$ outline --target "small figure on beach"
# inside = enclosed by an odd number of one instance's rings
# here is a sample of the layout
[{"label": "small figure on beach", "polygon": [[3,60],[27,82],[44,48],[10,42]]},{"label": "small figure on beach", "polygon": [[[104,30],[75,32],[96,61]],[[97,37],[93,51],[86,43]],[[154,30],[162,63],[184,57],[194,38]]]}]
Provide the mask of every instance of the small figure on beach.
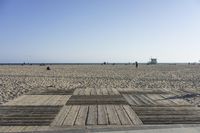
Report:
[{"label": "small figure on beach", "polygon": [[50,70],[51,70],[49,66],[45,69]]},{"label": "small figure on beach", "polygon": [[135,65],[137,69],[138,67],[138,62],[136,60]]}]

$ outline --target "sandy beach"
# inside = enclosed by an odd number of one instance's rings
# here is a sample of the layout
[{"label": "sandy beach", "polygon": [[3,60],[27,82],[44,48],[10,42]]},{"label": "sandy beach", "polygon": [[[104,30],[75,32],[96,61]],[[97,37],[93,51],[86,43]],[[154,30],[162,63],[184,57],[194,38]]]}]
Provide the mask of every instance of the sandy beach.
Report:
[{"label": "sandy beach", "polygon": [[157,65],[140,65],[137,70],[134,65],[54,65],[50,66],[51,70],[49,71],[45,70],[47,66],[41,66],[35,65],[25,66],[15,65],[17,66],[9,65],[4,65],[0,66],[0,102],[1,104],[27,93],[36,89],[45,89],[52,88],[56,89],[93,88],[118,88],[147,89],[153,90],[160,89],[164,89],[172,92],[177,95],[178,98],[182,98],[196,105],[200,105],[200,96],[197,94],[200,94],[200,65],[196,64],[197,65],[179,64],[174,65],[166,64],[161,64]]}]

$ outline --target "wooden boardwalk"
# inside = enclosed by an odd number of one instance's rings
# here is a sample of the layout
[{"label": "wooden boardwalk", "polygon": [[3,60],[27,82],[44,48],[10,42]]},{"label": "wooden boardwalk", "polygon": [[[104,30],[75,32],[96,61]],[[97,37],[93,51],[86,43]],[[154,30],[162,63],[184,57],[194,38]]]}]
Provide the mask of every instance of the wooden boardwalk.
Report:
[{"label": "wooden boardwalk", "polygon": [[121,88],[117,89],[113,88],[100,88],[96,89],[92,88],[76,88],[78,89],[62,90],[56,90],[52,89],[46,90],[40,90],[32,92],[26,95],[21,96],[0,106],[0,132],[11,132],[16,131],[21,132],[25,131],[48,130],[53,128],[95,126],[133,126],[141,126],[145,124],[152,125],[159,124],[200,124],[200,109],[189,103],[183,99],[175,98],[176,94],[171,92],[166,89],[141,89]]}]

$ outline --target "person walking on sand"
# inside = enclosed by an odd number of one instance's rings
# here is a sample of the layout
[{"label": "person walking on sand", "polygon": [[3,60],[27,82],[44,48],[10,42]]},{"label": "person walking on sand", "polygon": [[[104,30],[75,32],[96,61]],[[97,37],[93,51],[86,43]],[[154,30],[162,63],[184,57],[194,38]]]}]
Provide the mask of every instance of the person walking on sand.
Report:
[{"label": "person walking on sand", "polygon": [[137,69],[138,67],[138,62],[136,60],[135,65]]}]

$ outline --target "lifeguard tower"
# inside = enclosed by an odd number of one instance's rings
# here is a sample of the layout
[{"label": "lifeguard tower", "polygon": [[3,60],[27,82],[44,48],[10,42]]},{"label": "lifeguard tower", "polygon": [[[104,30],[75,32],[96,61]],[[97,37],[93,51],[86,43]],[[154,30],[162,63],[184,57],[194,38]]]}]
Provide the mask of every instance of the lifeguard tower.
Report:
[{"label": "lifeguard tower", "polygon": [[151,58],[149,62],[147,63],[148,65],[157,64],[157,59],[155,58]]}]

